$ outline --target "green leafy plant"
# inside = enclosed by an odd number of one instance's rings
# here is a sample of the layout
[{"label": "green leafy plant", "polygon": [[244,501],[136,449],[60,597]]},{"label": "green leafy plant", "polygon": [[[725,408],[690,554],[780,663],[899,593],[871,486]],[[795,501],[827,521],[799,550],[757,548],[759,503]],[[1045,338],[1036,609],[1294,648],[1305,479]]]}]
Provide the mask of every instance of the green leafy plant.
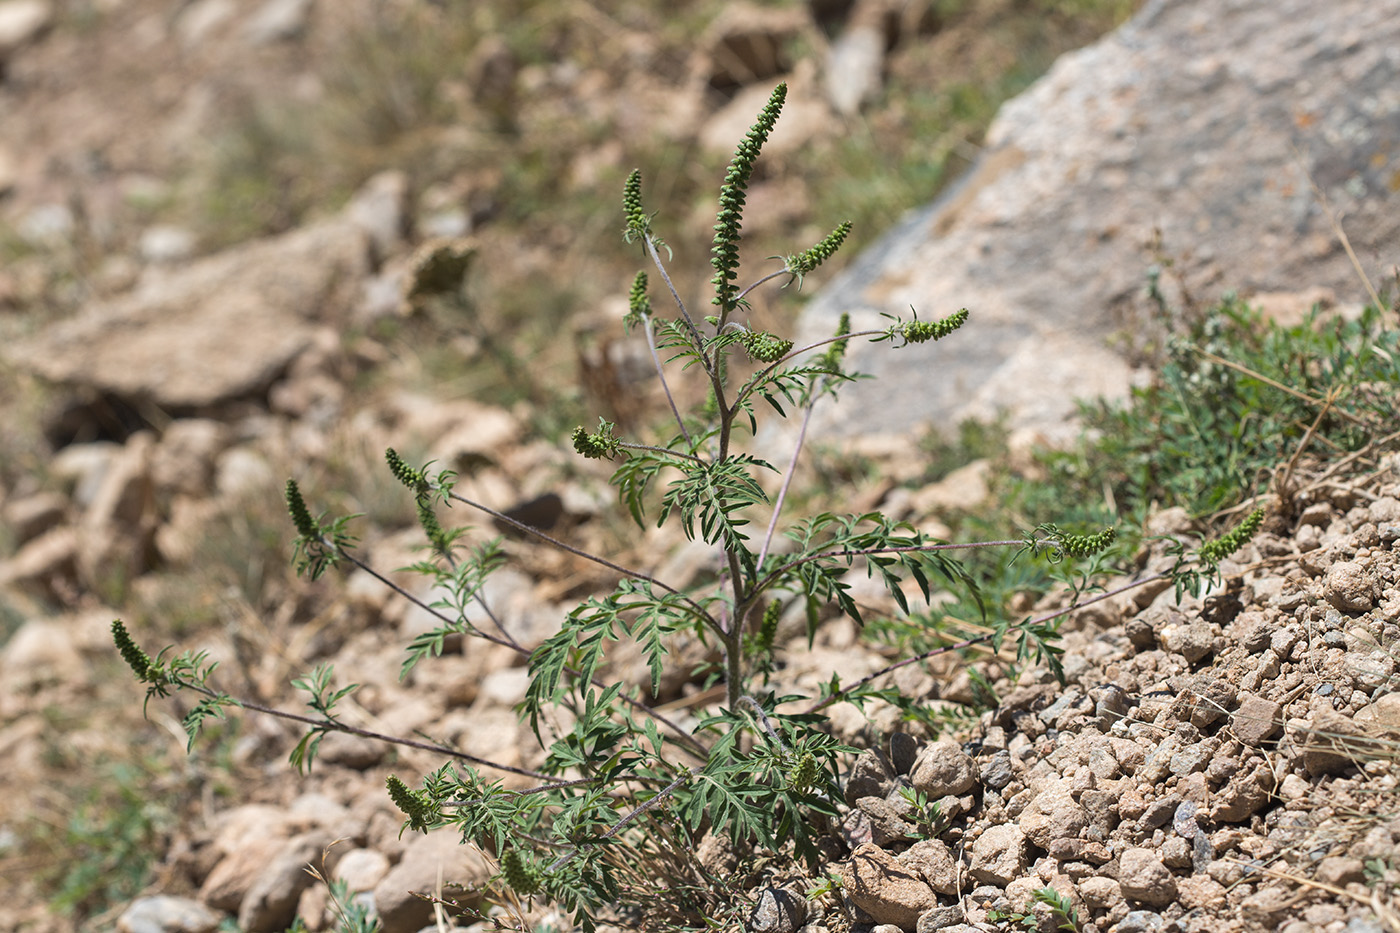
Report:
[{"label": "green leafy plant", "polygon": [[1043,904],[1050,908],[1051,917],[1057,924],[1056,929],[1068,933],[1079,933],[1080,922],[1069,898],[1050,887],[1044,887],[1031,892],[1031,898],[1024,910],[990,910],[987,917],[992,922],[1007,921],[1020,925],[1027,929],[1035,929],[1038,925],[1038,919],[1033,912],[1035,904]]},{"label": "green leafy plant", "polygon": [[101,779],[65,801],[66,809],[61,818],[44,821],[30,842],[35,852],[52,853],[52,859],[41,857],[40,877],[52,890],[51,904],[64,914],[82,920],[137,895],[147,883],[161,846],[177,817],[161,798],[150,795],[150,783],[160,779],[148,762],[137,763],[102,763],[98,771]]},{"label": "green leafy plant", "polygon": [[899,793],[911,809],[907,817],[913,821],[920,839],[933,839],[942,834],[951,824],[951,819],[944,813],[938,800],[930,801],[925,792],[912,787],[901,787]]},{"label": "green leafy plant", "polygon": [[[1389,431],[1395,405],[1382,388],[1400,381],[1400,331],[1387,322],[1387,312],[1370,306],[1356,319],[1324,318],[1316,311],[1294,326],[1277,326],[1233,295],[1197,314],[1175,311],[1159,296],[1159,314],[1169,326],[1154,379],[1122,402],[1098,402],[1082,407],[1086,422],[1099,439],[1076,450],[1047,456],[1051,485],[1075,501],[1092,501],[1109,490],[1120,512],[1138,522],[1152,504],[1184,506],[1197,515],[1208,515],[1262,489],[1282,464],[1287,473],[1305,450],[1353,452]],[[1289,484],[1280,482],[1275,489],[1286,497]]]},{"label": "green leafy plant", "polygon": [[[843,366],[849,341],[863,339],[899,350],[952,336],[970,317],[965,309],[935,320],[889,316],[884,327],[856,332],[845,317],[834,335],[805,347],[745,322],[748,294],[765,281],[798,282],[833,254],[850,228],[845,224],[746,288],[737,285],[745,194],[756,160],[783,107],[787,87],[779,85],[736,152],[721,189],[711,253],[712,314],[697,318],[675,288],[643,201],[640,172],[630,175],[624,189],[625,238],[639,245],[654,267],[678,315],[663,319],[653,309],[642,274],[633,279],[626,325],[643,330],[674,422],[658,444],[629,440],[607,421],[573,431],[572,446],[584,458],[616,461],[612,482],[636,524],[673,524],[716,551],[722,574],[685,588],[560,540],[456,491],[454,474],[411,465],[392,449],[385,454],[389,470],[412,494],[431,557],[411,568],[431,578],[445,597],[428,606],[357,556],[346,518],[313,517],[295,480],[286,485],[299,569],[315,578],[343,563],[365,570],[433,615],[439,625],[410,644],[402,674],[441,652],[448,636],[480,637],[529,657],[529,684],[520,711],[546,753],[537,769],[503,766],[442,745],[369,732],[343,723],[334,707],[356,687],[337,687],[333,667],[321,665],[295,684],[310,695],[305,715],[231,698],[210,685],[215,668],[200,654],[148,657],[118,620],[113,641],[151,697],[188,689],[201,697],[184,724],[192,739],[203,721],[238,706],[301,722],[308,732],[291,754],[297,768],[312,768],[320,737],[340,731],[432,751],[449,761],[415,787],[393,775],[386,786],[410,833],[446,827],[499,856],[499,882],[520,897],[546,899],[571,911],[586,930],[603,914],[666,915],[677,926],[696,922],[714,907],[714,890],[694,883],[693,846],[704,833],[726,835],[740,852],[760,846],[818,864],[818,841],[837,818],[840,756],[854,751],[828,734],[822,710],[834,703],[898,697],[876,682],[901,666],[977,645],[1015,644],[1018,662],[1044,662],[1059,675],[1058,623],[1073,607],[1018,621],[986,610],[975,579],[952,555],[989,549],[1014,550],[1032,561],[1091,561],[1114,540],[1113,528],[1077,534],[1046,523],[1019,538],[956,544],[932,538],[876,512],[852,514],[824,511],[789,519],[784,509],[814,406],[857,377]],[[810,694],[792,693],[780,678],[778,624],[787,606],[805,616],[809,644],[832,609],[862,626],[867,622],[846,577],[859,570],[882,584],[901,613],[911,613],[906,580],[928,601],[937,586],[961,593],[987,631],[953,644],[939,643],[849,684],[834,674]],[[438,504],[466,506],[524,535],[604,567],[619,578],[613,591],[586,598],[564,618],[558,632],[534,646],[521,645],[502,625],[490,632],[468,621],[468,605],[486,606],[482,584],[505,559],[496,540],[465,547],[462,529],[444,529],[433,509]],[[720,662],[696,672],[702,686],[722,687],[724,700],[687,729],[655,705],[677,636],[712,647]],[[797,439],[785,470],[739,448],[769,413],[800,419]],[[624,640],[639,645],[648,671],[641,684],[621,681],[607,669],[608,648]],[[677,367],[705,387],[705,400],[685,414],[671,385]],[[486,771],[507,771],[539,782],[529,790],[506,789]],[[1104,597],[1086,581],[1074,591],[1078,605]],[[668,879],[647,866],[689,864]],[[929,832],[942,822],[923,802]]]}]

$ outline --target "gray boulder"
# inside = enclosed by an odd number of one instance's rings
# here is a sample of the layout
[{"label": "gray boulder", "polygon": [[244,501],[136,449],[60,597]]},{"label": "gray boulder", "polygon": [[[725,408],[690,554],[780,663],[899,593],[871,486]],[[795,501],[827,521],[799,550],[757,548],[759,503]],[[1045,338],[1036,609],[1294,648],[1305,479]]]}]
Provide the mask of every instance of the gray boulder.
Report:
[{"label": "gray boulder", "polygon": [[851,311],[856,329],[884,327],[883,312],[936,320],[966,306],[972,314],[965,328],[940,343],[891,352],[885,346],[852,345],[854,368],[880,377],[844,389],[841,407],[825,410],[826,430],[848,434],[908,431],[924,422],[951,427],[963,418],[1008,412],[1013,426],[1035,427],[1052,437],[1069,432],[1074,398],[1125,393],[1133,376],[1128,361],[1105,342],[1114,332],[1137,326],[1156,233],[1189,291],[1211,301],[1229,288],[1245,295],[1323,289],[1342,302],[1362,302],[1366,294],[1309,180],[1324,193],[1373,283],[1387,280],[1400,240],[1400,97],[1394,92],[1400,73],[1400,0],[1343,0],[1325,5],[1303,0],[1179,0],[1149,3],[1131,22],[1093,46],[1065,56],[1034,87],[1005,105],[989,131],[984,153],[965,179],[931,206],[915,211],[831,283],[804,314],[799,335],[809,341],[831,335],[841,312]]}]

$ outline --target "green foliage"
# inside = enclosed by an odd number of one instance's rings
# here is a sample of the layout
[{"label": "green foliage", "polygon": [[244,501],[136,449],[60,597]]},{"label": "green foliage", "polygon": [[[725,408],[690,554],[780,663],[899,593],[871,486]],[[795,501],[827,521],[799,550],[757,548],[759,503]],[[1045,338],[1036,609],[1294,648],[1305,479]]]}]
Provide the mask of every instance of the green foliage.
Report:
[{"label": "green foliage", "polygon": [[1293,327],[1273,324],[1237,298],[1230,297],[1191,320],[1173,314],[1161,365],[1150,384],[1134,390],[1127,402],[1099,402],[1083,407],[1087,425],[1099,438],[1073,452],[1046,457],[1052,473],[1048,484],[1068,500],[1091,501],[1109,488],[1121,514],[1139,525],[1151,505],[1182,506],[1197,515],[1210,514],[1262,489],[1277,466],[1290,460],[1311,430],[1310,446],[1350,452],[1365,444],[1393,419],[1394,404],[1375,388],[1400,383],[1400,331],[1386,325],[1383,312],[1370,307],[1355,320],[1323,319],[1315,313]]},{"label": "green foliage", "polygon": [[939,801],[929,801],[926,793],[911,787],[900,787],[900,794],[910,808],[909,818],[913,820],[919,839],[929,839],[938,838],[951,824],[951,820],[943,813]]},{"label": "green foliage", "polygon": [[1061,894],[1052,887],[1043,887],[1032,892],[1032,901],[1044,904],[1051,908],[1052,917],[1057,923],[1057,929],[1069,933],[1079,933],[1079,920],[1068,896]]},{"label": "green foliage", "polygon": [[334,706],[342,699],[356,690],[359,684],[352,684],[337,690],[332,690],[333,666],[328,664],[320,664],[308,675],[293,681],[292,686],[311,695],[306,705],[325,722],[310,730],[293,749],[289,759],[298,772],[309,771],[322,738],[335,724]]},{"label": "green foliage", "polygon": [[1043,904],[1050,908],[1051,919],[1057,924],[1056,930],[1068,933],[1078,933],[1080,922],[1069,898],[1050,887],[1038,888],[1031,893],[1031,899],[1023,911],[1011,910],[1007,911],[995,910],[989,911],[988,918],[991,922],[1009,921],[1028,929],[1036,929],[1039,921],[1033,912],[1035,904]]},{"label": "green foliage", "polygon": [[349,882],[344,879],[333,879],[328,881],[322,879],[327,885],[331,907],[335,922],[334,933],[380,933],[382,926],[371,904],[360,898],[354,897],[349,888]]},{"label": "green foliage", "polygon": [[129,763],[101,766],[100,780],[92,782],[81,797],[71,802],[60,820],[45,824],[33,842],[37,848],[51,850],[58,856],[51,865],[41,870],[41,881],[53,891],[51,905],[66,915],[85,917],[136,897],[148,882],[151,869],[175,817],[151,790],[152,776]]}]

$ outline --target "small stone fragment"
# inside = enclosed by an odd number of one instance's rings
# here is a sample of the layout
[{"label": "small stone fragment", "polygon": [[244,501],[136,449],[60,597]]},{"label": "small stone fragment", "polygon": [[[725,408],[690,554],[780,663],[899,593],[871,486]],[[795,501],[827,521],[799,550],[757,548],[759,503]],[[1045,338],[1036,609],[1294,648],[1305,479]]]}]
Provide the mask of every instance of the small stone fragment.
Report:
[{"label": "small stone fragment", "polygon": [[882,846],[904,840],[913,835],[915,829],[912,824],[903,819],[898,809],[889,801],[881,797],[865,797],[857,801],[856,807],[869,818],[872,832],[871,842],[878,846]]},{"label": "small stone fragment", "polygon": [[1246,920],[1272,927],[1295,911],[1299,897],[1297,892],[1280,886],[1266,887],[1247,897],[1241,902],[1240,912]]},{"label": "small stone fragment", "polygon": [[1365,878],[1365,865],[1359,858],[1325,857],[1318,863],[1315,873],[1315,878],[1318,882],[1336,887],[1344,887],[1349,884],[1363,882]]},{"label": "small stone fragment", "polygon": [[1374,576],[1363,564],[1355,561],[1342,561],[1332,565],[1324,576],[1323,595],[1335,608],[1347,612],[1364,612],[1374,607],[1377,585]]},{"label": "small stone fragment", "polygon": [[1120,859],[1119,886],[1127,899],[1158,907],[1166,906],[1173,901],[1177,893],[1176,879],[1163,863],[1157,852],[1148,848],[1134,847],[1125,851]]},{"label": "small stone fragment", "polygon": [[1138,910],[1127,913],[1114,928],[1115,933],[1159,933],[1164,927],[1165,921],[1161,915],[1151,911]]},{"label": "small stone fragment", "polygon": [[1311,724],[1300,738],[1301,755],[1305,770],[1311,777],[1342,773],[1375,750],[1364,731],[1349,717],[1324,704],[1314,712]]},{"label": "small stone fragment", "polygon": [[963,922],[965,915],[962,907],[958,905],[936,907],[921,915],[915,933],[952,933],[960,928],[972,930],[976,928],[967,927]]},{"label": "small stone fragment", "polygon": [[1232,717],[1231,725],[1236,737],[1246,746],[1257,747],[1278,735],[1282,728],[1281,718],[1282,708],[1279,703],[1249,694],[1243,694],[1240,700],[1240,705]]},{"label": "small stone fragment", "polygon": [[351,893],[370,891],[382,880],[391,867],[389,860],[385,855],[372,849],[361,848],[347,851],[341,858],[335,869],[334,876],[337,880],[344,882]]},{"label": "small stone fragment", "polygon": [[1094,910],[1108,910],[1123,900],[1123,896],[1117,882],[1112,879],[1100,876],[1096,876],[1085,879],[1077,885],[1081,897],[1087,906]]},{"label": "small stone fragment", "polygon": [[1196,663],[1214,651],[1216,634],[1210,623],[1198,619],[1185,623],[1170,624],[1162,629],[1159,639],[1164,649],[1169,652],[1181,655],[1190,664]]},{"label": "small stone fragment", "polygon": [[492,872],[484,857],[472,847],[462,845],[460,835],[449,832],[434,832],[414,839],[407,847],[401,860],[376,886],[373,897],[378,910],[383,933],[414,933],[431,923],[433,914],[432,904],[420,895],[441,889],[443,895],[469,907],[475,907],[480,903],[484,886]]},{"label": "small stone fragment", "polygon": [[285,929],[294,919],[298,901],[302,893],[314,880],[306,870],[308,866],[320,867],[324,852],[334,838],[325,830],[317,830],[294,837],[258,873],[241,901],[238,916],[240,928],[248,933],[271,933]]},{"label": "small stone fragment", "polygon": [[1185,747],[1171,757],[1169,765],[1170,773],[1179,777],[1205,770],[1219,746],[1218,740],[1206,739]]},{"label": "small stone fragment", "polygon": [[1018,823],[1027,840],[1038,847],[1048,849],[1052,841],[1078,837],[1088,823],[1084,808],[1074,799],[1069,782],[1060,779],[1043,788],[1022,814]]},{"label": "small stone fragment", "polygon": [[927,746],[916,762],[910,776],[913,786],[931,798],[964,794],[975,786],[977,779],[977,769],[972,759],[956,742],[940,741]]},{"label": "small stone fragment", "polygon": [[847,871],[846,894],[855,905],[866,912],[875,923],[893,923],[906,930],[915,929],[920,915],[937,904],[937,895],[912,867],[902,864],[886,851],[872,844],[865,844],[853,851]]},{"label": "small stone fragment", "polygon": [[1025,872],[1027,860],[1026,839],[1021,829],[1015,824],[1003,824],[993,826],[982,833],[972,845],[969,871],[974,878],[982,882],[1003,887]]},{"label": "small stone fragment", "polygon": [[805,922],[807,914],[807,904],[804,898],[785,888],[769,886],[762,891],[749,917],[745,928],[748,933],[793,933]]},{"label": "small stone fragment", "polygon": [[1009,753],[1005,751],[999,751],[983,763],[980,773],[980,780],[984,786],[993,790],[999,790],[1009,784],[1013,776],[1013,772]]},{"label": "small stone fragment", "polygon": [[1211,818],[1218,823],[1242,822],[1264,807],[1269,801],[1274,782],[1273,774],[1266,765],[1260,765],[1247,775],[1237,774],[1214,798]]},{"label": "small stone fragment", "polygon": [[899,860],[916,869],[934,890],[940,894],[953,895],[958,893],[959,867],[946,843],[938,839],[930,839],[917,842],[910,849],[899,856]]},{"label": "small stone fragment", "polygon": [[890,736],[890,760],[896,775],[907,775],[912,769],[916,761],[919,750],[919,741],[910,734],[902,732],[896,732]]},{"label": "small stone fragment", "polygon": [[857,801],[865,797],[883,797],[887,795],[892,783],[893,776],[880,755],[874,749],[867,749],[856,758],[844,789],[845,801],[850,805],[855,806]]},{"label": "small stone fragment", "polygon": [[1177,900],[1184,907],[1194,910],[1200,910],[1209,914],[1217,913],[1226,907],[1226,888],[1207,874],[1199,873],[1177,880]]}]

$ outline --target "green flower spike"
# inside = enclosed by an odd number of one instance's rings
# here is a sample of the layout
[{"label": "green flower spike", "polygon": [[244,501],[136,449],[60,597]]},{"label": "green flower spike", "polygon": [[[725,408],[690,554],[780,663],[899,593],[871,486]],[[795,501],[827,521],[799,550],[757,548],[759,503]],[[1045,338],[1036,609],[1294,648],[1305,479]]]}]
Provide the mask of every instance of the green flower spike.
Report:
[{"label": "green flower spike", "polygon": [[[833,373],[838,372],[849,343],[849,339],[838,339],[830,345],[820,360],[820,367]],[[849,313],[842,313],[836,332],[833,336],[837,338],[844,338],[851,332],[851,322]]]},{"label": "green flower spike", "polygon": [[311,516],[297,485],[294,479],[289,479],[286,484],[285,491],[285,497],[289,512],[299,535],[303,538],[312,541],[319,539],[319,530],[316,523]]},{"label": "green flower spike", "polygon": [[803,276],[811,272],[832,256],[842,243],[852,228],[852,222],[844,221],[816,245],[787,259],[786,269],[795,276],[800,289]]},{"label": "green flower spike", "polygon": [[739,263],[738,247],[746,189],[754,164],[780,113],[786,96],[787,86],[783,83],[778,85],[746,137],[737,148],[720,193],[720,204],[713,241],[711,262],[715,272],[712,282],[717,291],[713,303],[722,309],[722,316],[733,310],[738,301],[735,283]]},{"label": "green flower spike", "polygon": [[635,326],[639,326],[653,313],[649,297],[647,293],[648,277],[645,272],[639,271],[635,277],[629,293],[629,310],[623,321],[625,331],[630,331]]},{"label": "green flower spike", "polygon": [[416,505],[419,522],[433,548],[440,552],[447,552],[450,543],[447,534],[436,517],[430,498],[426,496],[419,496],[416,500]]},{"label": "green flower spike", "polygon": [[639,169],[634,169],[629,175],[625,183],[623,204],[626,223],[623,240],[628,243],[644,239],[650,231],[650,219],[644,212],[641,195],[641,174]]},{"label": "green flower spike", "polygon": [[540,873],[538,867],[528,863],[517,848],[507,849],[500,861],[504,877],[507,883],[516,894],[527,897],[538,893],[540,889]]},{"label": "green flower spike", "polygon": [[1232,554],[1250,540],[1260,527],[1264,514],[1263,509],[1256,509],[1247,516],[1233,529],[1225,535],[1205,543],[1201,546],[1198,553],[1203,563],[1213,566]]},{"label": "green flower spike", "polygon": [[1063,550],[1073,557],[1082,558],[1090,556],[1107,548],[1116,539],[1116,529],[1110,526],[1095,534],[1089,535],[1063,535]]},{"label": "green flower spike", "polygon": [[144,683],[153,682],[159,679],[155,665],[149,655],[135,643],[121,620],[114,620],[111,626],[111,630],[114,642],[123,659],[129,666],[139,681]]},{"label": "green flower spike", "polygon": [[745,331],[739,339],[752,358],[763,363],[774,363],[783,358],[793,347],[793,341],[781,339],[767,332],[751,331]]},{"label": "green flower spike", "polygon": [[765,653],[771,650],[774,643],[781,614],[781,603],[777,600],[773,600],[766,607],[760,623],[758,642],[759,650]]},{"label": "green flower spike", "polygon": [[416,470],[410,467],[393,448],[387,448],[385,454],[386,460],[393,475],[397,479],[417,496],[421,497],[426,495],[432,490],[424,470]]},{"label": "green flower spike", "polygon": [[408,829],[425,832],[440,819],[440,813],[436,805],[431,802],[425,792],[412,790],[400,779],[393,775],[389,775],[386,780],[387,789],[392,802],[409,818]]},{"label": "green flower spike", "polygon": [[577,427],[572,434],[572,444],[577,452],[590,459],[611,459],[617,455],[621,442],[613,433],[616,426],[600,417],[598,431],[589,435],[583,427]]},{"label": "green flower spike", "polygon": [[798,757],[788,777],[789,786],[800,795],[810,792],[816,785],[820,770],[815,756],[809,752],[803,752]]},{"label": "green flower spike", "polygon": [[965,323],[970,313],[966,309],[962,309],[939,321],[925,322],[916,320],[904,323],[900,329],[900,334],[907,344],[916,344],[945,337],[952,333]]}]

